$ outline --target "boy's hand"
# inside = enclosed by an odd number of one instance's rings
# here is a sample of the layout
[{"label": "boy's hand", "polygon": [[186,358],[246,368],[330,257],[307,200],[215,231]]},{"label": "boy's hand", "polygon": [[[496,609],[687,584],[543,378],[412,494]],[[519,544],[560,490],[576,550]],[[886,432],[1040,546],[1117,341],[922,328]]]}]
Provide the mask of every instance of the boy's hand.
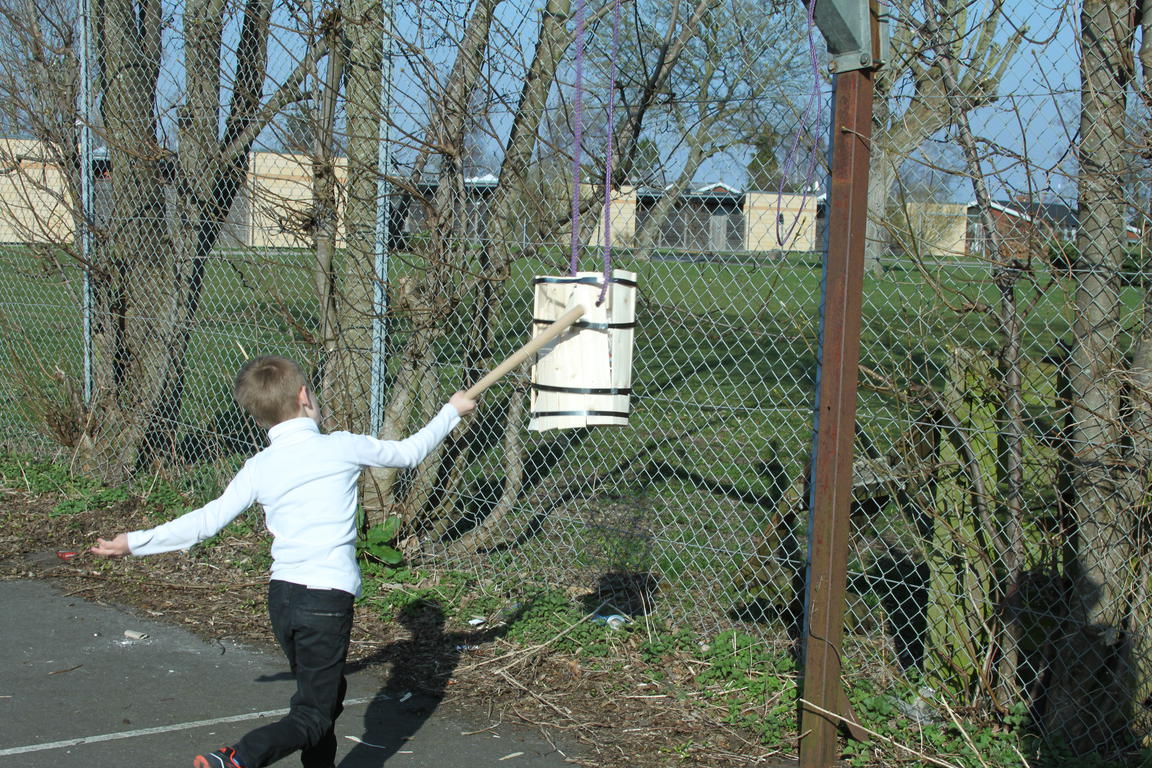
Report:
[{"label": "boy's hand", "polygon": [[97,544],[89,549],[92,554],[107,557],[119,557],[131,554],[126,534],[122,533],[110,540],[106,540],[101,538],[97,538]]},{"label": "boy's hand", "polygon": [[458,391],[449,399],[449,404],[453,406],[461,417],[472,411],[476,406],[476,400],[465,395],[464,391]]}]

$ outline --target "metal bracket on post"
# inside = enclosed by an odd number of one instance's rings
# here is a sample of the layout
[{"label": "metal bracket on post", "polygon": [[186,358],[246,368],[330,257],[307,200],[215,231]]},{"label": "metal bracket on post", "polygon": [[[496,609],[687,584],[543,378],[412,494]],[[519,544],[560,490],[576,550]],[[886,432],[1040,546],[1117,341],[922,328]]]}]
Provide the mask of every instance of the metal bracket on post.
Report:
[{"label": "metal bracket on post", "polygon": [[[835,73],[864,69],[878,69],[887,62],[889,55],[889,36],[887,16],[880,13],[879,7],[875,0],[815,0],[813,19],[825,39],[830,57],[829,70]],[[879,23],[873,24],[873,18]]]}]

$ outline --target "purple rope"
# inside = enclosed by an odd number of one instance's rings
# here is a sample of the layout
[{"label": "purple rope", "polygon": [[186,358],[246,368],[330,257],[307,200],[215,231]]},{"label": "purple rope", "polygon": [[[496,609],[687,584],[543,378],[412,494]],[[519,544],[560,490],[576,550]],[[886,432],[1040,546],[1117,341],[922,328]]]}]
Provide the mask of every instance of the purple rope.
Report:
[{"label": "purple rope", "polygon": [[614,0],[613,15],[612,41],[609,60],[609,91],[607,109],[607,144],[605,158],[603,228],[604,234],[603,257],[603,283],[596,306],[602,305],[606,296],[612,270],[612,249],[611,208],[613,185],[613,158],[615,150],[615,97],[618,69],[618,59],[621,19],[621,0]]},{"label": "purple rope", "polygon": [[573,101],[574,141],[572,167],[573,178],[571,212],[571,248],[569,270],[572,276],[578,273],[580,244],[579,210],[580,206],[581,156],[583,133],[583,107],[582,100],[585,33],[585,0],[577,0],[575,14],[575,93]]},{"label": "purple rope", "polygon": [[[816,0],[808,0],[807,9],[809,54],[813,72],[813,87],[809,98],[801,117],[801,124],[806,126],[812,123],[812,112],[814,105],[816,110],[815,122],[818,127],[823,118],[823,109],[824,101],[821,97],[821,79],[819,65],[819,57],[813,32],[816,26],[814,18]],[[778,189],[776,227],[777,244],[783,247],[791,237],[799,224],[800,218],[798,213],[786,232],[782,232],[782,200],[786,180],[793,169],[802,131],[796,131],[782,170]],[[817,148],[814,144],[808,155],[805,184],[802,191],[801,210],[806,202],[815,177],[815,171],[817,160]]]}]

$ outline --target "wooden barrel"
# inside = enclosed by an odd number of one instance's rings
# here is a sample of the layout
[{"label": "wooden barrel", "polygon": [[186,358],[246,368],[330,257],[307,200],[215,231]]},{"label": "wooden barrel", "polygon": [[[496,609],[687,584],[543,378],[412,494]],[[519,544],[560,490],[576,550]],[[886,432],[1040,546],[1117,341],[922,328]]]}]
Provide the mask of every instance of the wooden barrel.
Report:
[{"label": "wooden barrel", "polygon": [[614,269],[603,303],[596,306],[603,287],[604,274],[599,272],[580,272],[573,276],[539,276],[535,277],[534,333],[539,334],[571,307],[581,304],[587,309],[584,315],[571,329],[540,350],[533,367],[530,429],[537,431],[605,425],[627,425],[630,409],[632,351],[635,322],[636,273]]}]

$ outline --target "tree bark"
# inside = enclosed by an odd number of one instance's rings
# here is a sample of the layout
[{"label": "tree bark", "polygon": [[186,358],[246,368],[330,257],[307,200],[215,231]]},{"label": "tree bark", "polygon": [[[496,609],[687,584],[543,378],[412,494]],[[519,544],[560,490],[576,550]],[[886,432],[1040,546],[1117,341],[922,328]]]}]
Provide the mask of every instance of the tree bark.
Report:
[{"label": "tree bark", "polygon": [[176,298],[170,242],[167,231],[161,163],[166,154],[157,142],[154,102],[159,72],[162,14],[159,0],[108,0],[96,3],[97,50],[103,97],[102,106],[111,170],[111,220],[107,245],[93,269],[94,317],[94,401],[100,413],[96,445],[106,446],[112,477],[129,472],[143,446],[147,417],[160,396],[168,362],[167,348],[173,340],[171,322]]},{"label": "tree bark", "polygon": [[1048,737],[1062,741],[1076,755],[1131,746],[1130,724],[1137,706],[1131,657],[1135,638],[1143,629],[1132,625],[1131,533],[1135,522],[1118,491],[1116,480],[1119,438],[1119,273],[1126,236],[1123,193],[1126,93],[1132,77],[1133,23],[1130,4],[1121,0],[1086,0],[1081,11],[1081,96],[1078,260],[1074,274],[1075,285],[1073,337],[1068,366],[1068,382],[1071,394],[1070,475],[1076,531],[1075,559],[1066,565],[1073,589],[1070,625],[1056,658],[1045,723]]},{"label": "tree bark", "polygon": [[319,106],[315,111],[311,159],[313,202],[309,221],[315,259],[313,274],[320,320],[318,325],[320,356],[318,375],[321,403],[336,402],[328,374],[329,363],[336,355],[338,337],[337,328],[337,281],[334,269],[339,223],[338,186],[336,174],[335,116],[344,70],[344,48],[337,40],[338,31],[330,26],[325,31],[328,51],[323,82],[316,99]]},{"label": "tree bark", "polygon": [[[344,9],[341,22],[345,46],[347,125],[347,173],[344,229],[346,248],[342,262],[336,268],[339,274],[336,314],[340,344],[328,367],[331,418],[337,428],[357,432],[368,432],[370,411],[370,373],[373,320],[376,312],[374,305],[375,261],[379,143],[378,135],[383,106],[380,81],[385,23],[382,4],[369,0],[353,0]],[[364,498],[365,507],[377,507],[371,498]]]}]

